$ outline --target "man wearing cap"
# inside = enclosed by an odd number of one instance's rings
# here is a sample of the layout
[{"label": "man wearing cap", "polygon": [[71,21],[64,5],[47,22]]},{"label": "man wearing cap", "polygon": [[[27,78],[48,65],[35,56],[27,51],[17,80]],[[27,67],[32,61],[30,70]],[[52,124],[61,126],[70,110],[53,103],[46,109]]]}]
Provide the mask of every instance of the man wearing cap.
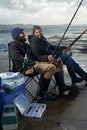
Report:
[{"label": "man wearing cap", "polygon": [[[40,60],[46,61],[48,56],[50,55],[50,58],[52,58],[52,54],[56,48],[56,46],[50,44],[47,40],[42,34],[42,30],[40,26],[36,25],[33,27],[32,34],[33,35],[28,36],[28,39],[30,43],[33,53],[40,58]],[[67,48],[66,46],[63,46],[59,47],[59,48],[56,54],[56,58],[61,57],[61,58],[63,62],[63,65],[64,63],[67,67],[69,73],[71,77],[72,83],[72,84],[77,83],[78,83],[84,80],[87,81],[87,73],[73,60],[69,54],[67,54]],[[81,77],[79,77],[75,74],[77,74]]]},{"label": "man wearing cap", "polygon": [[[42,35],[42,30],[40,26],[35,25],[33,28],[33,34],[29,36],[28,35],[28,39],[30,43],[33,53],[38,57],[39,61],[44,62],[48,62],[49,60],[49,62],[54,64],[56,65],[54,61],[56,61],[52,55],[51,55],[53,51],[55,48],[55,46],[50,45],[47,41]],[[64,77],[63,70],[59,72],[56,72],[54,75],[54,76],[59,88],[61,94],[62,92],[62,91],[65,87],[65,90],[69,90],[74,86],[69,87],[71,86],[66,85],[64,81]],[[51,48],[51,49],[48,48],[52,47]]]}]

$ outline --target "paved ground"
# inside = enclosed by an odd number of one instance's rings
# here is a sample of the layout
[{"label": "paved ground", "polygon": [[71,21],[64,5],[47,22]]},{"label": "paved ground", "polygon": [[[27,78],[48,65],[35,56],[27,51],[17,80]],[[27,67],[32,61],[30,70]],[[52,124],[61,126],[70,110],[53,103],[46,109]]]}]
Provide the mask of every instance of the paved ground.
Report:
[{"label": "paved ground", "polygon": [[[19,122],[19,129],[17,130],[87,130],[87,88],[86,88],[87,86],[79,85],[80,91],[80,93],[76,96],[78,97],[63,97],[59,98],[55,101],[44,102],[47,104],[47,108],[43,115],[44,116],[40,119],[36,119],[22,118],[21,119]],[[0,72],[3,72],[8,71],[8,58],[6,53],[2,54],[1,52],[0,57]],[[32,85],[27,86],[29,87]]]}]

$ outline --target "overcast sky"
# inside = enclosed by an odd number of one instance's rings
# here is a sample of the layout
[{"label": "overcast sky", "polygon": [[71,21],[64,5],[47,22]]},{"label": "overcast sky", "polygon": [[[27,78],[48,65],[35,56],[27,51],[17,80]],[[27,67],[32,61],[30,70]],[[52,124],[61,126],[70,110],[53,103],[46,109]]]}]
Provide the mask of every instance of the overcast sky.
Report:
[{"label": "overcast sky", "polygon": [[[60,24],[65,24],[69,23],[69,22],[73,15],[81,0],[0,0],[0,24],[15,24],[19,23],[26,24],[41,24],[39,25],[46,24],[48,25],[53,24],[51,25]],[[87,24],[87,0],[84,0],[77,14],[75,20],[74,18],[73,24]]]}]

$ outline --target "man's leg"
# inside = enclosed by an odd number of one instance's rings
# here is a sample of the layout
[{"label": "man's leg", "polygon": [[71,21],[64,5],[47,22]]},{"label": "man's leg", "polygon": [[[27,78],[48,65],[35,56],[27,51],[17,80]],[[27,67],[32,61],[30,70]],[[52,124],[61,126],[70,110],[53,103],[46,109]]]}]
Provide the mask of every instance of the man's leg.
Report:
[{"label": "man's leg", "polygon": [[40,89],[38,93],[38,95],[42,97],[47,100],[51,100],[55,99],[55,98],[47,93],[47,92],[50,82],[51,77],[53,76],[56,70],[55,66],[51,64],[45,63],[39,63],[35,65],[34,64],[35,71],[40,74],[42,75],[40,79],[39,86],[40,84]]},{"label": "man's leg", "polygon": [[74,86],[69,86],[65,84],[64,79],[64,75],[63,71],[62,71],[55,73],[55,75],[54,76],[57,83],[59,87],[59,94],[61,95],[66,91],[72,90]]},{"label": "man's leg", "polygon": [[54,75],[56,71],[56,67],[52,64],[50,64],[46,62],[41,62],[34,65],[34,67],[36,72],[42,75],[44,75],[44,78],[49,79],[51,79],[53,75]]},{"label": "man's leg", "polygon": [[72,80],[72,84],[76,83],[77,82],[78,83],[83,81],[83,78],[78,77],[75,73],[76,67],[77,67],[77,63],[73,60],[69,54],[65,54],[60,56],[63,61],[63,65],[64,63],[67,67],[67,71],[68,69],[69,75],[70,75]]},{"label": "man's leg", "polygon": [[62,60],[61,62],[56,70],[56,73],[54,75],[56,81],[58,85],[59,91],[60,96],[61,95],[66,91],[72,90],[74,86],[69,86],[65,84],[64,79],[63,66]]},{"label": "man's leg", "polygon": [[75,72],[87,82],[87,72],[84,71],[79,65],[80,64],[78,64],[72,59],[74,66]]}]

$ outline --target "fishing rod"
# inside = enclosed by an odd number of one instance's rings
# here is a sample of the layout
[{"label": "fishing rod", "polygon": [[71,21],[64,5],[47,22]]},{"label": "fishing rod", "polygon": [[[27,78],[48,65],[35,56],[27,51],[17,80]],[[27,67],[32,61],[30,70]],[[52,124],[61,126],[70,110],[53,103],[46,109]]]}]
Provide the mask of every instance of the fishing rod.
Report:
[{"label": "fishing rod", "polygon": [[70,26],[78,11],[83,1],[84,0],[81,0],[80,5],[79,3],[78,7],[75,12],[71,20],[70,21],[70,22],[67,27],[60,41],[59,42],[58,46],[57,47],[52,54],[52,56],[55,56],[56,53],[59,48],[60,44],[61,46],[62,41],[64,38],[64,37]]},{"label": "fishing rod", "polygon": [[87,31],[87,29],[85,29],[74,41],[70,44],[68,48],[70,49],[77,40],[81,38],[83,34]]},{"label": "fishing rod", "polygon": [[[82,38],[81,37],[87,30],[86,28],[73,42],[65,49],[67,49],[66,53],[67,53],[76,41],[80,39],[78,38]],[[59,66],[59,64],[62,64],[61,61],[57,60],[58,59],[54,59],[50,62],[55,65],[57,69]],[[64,53],[65,53],[65,52],[64,51]]]}]

